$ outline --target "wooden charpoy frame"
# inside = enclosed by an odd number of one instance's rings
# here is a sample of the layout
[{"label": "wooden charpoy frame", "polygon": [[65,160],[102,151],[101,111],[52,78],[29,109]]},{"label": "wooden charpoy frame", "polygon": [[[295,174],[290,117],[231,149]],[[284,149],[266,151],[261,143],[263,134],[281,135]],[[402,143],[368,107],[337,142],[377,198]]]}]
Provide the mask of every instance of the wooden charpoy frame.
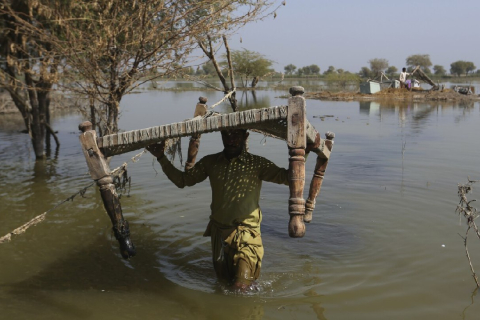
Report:
[{"label": "wooden charpoy frame", "polygon": [[[289,187],[290,191],[288,232],[291,237],[303,237],[305,233],[305,222],[310,223],[318,194],[319,194],[332,149],[334,136],[332,132],[327,132],[324,140],[306,118],[306,102],[303,96],[304,88],[296,86],[290,89],[291,96],[288,100],[288,106],[274,107],[207,116],[206,98],[200,97],[199,102],[196,106],[194,118],[190,120],[159,126],[98,137],[90,122],[86,121],[78,126],[81,131],[80,140],[91,177],[97,182],[105,208],[112,222],[114,234],[120,245],[120,250],[123,257],[128,258],[136,254],[135,248],[130,238],[130,232],[128,223],[123,217],[120,201],[115,189],[112,174],[106,159],[108,157],[144,148],[149,145],[171,138],[190,136],[188,155],[185,167],[186,171],[194,165],[199,146],[201,134],[217,131],[240,128],[248,129],[286,140],[289,151]],[[312,151],[317,154],[316,164],[307,199],[303,198],[305,179],[305,154]]]}]

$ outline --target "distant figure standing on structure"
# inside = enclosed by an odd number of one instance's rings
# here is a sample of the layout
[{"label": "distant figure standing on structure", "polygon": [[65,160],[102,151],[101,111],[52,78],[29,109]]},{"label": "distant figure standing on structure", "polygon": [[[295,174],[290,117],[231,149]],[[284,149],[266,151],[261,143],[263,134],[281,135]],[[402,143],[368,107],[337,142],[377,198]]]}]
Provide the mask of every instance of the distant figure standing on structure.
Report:
[{"label": "distant figure standing on structure", "polygon": [[402,69],[402,73],[401,71],[399,79],[400,83],[400,87],[402,88],[406,88],[409,90],[411,90],[411,81],[406,79],[408,75],[410,75],[411,74],[406,72],[406,68],[405,67]]}]

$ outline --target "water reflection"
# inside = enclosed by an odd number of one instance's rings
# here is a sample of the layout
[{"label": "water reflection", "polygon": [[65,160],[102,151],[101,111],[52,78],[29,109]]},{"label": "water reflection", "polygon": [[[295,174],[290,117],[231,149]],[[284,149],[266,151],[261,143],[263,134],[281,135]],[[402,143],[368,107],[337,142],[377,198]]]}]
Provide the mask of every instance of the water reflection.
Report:
[{"label": "water reflection", "polygon": [[380,121],[387,115],[397,115],[400,126],[405,126],[408,120],[414,133],[419,134],[424,129],[431,118],[448,109],[454,109],[459,108],[463,110],[462,113],[455,116],[455,121],[458,122],[465,118],[465,117],[470,111],[474,109],[475,105],[475,101],[444,102],[423,102],[401,101],[390,101],[386,102],[370,101],[359,101],[359,113],[365,115],[376,118],[377,116]]},{"label": "water reflection", "polygon": [[257,92],[254,90],[249,90],[247,91],[241,91],[241,93],[237,93],[237,98],[241,111],[252,109],[264,108],[268,108],[272,106],[270,101],[270,97],[267,95],[262,95],[261,94],[259,98]]},{"label": "water reflection", "polygon": [[[135,268],[125,268],[121,259],[112,259],[110,255],[112,243],[107,243],[102,235],[95,238],[89,238],[87,246],[80,242],[78,248],[64,254],[42,268],[40,272],[19,282],[10,283],[5,285],[15,306],[25,304],[38,311],[61,315],[67,318],[74,316],[85,318],[94,316],[95,310],[82,308],[74,301],[65,301],[61,295],[51,294],[55,292],[72,292],[92,294],[96,295],[104,291],[106,297],[97,297],[109,306],[111,297],[137,290],[143,290],[155,295],[162,295],[169,300],[178,298],[174,293],[158,290],[158,288],[168,286],[167,281],[153,267],[155,263],[155,257],[144,251],[140,259],[142,263],[138,263]],[[130,310],[125,309],[123,315],[127,316],[132,314]],[[77,238],[81,241],[82,237]]]}]

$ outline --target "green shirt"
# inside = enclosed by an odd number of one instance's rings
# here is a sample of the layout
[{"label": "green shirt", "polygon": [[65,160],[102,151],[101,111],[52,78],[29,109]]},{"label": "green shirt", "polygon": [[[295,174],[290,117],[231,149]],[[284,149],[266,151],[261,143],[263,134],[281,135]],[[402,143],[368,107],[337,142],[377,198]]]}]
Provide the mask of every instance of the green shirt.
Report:
[{"label": "green shirt", "polygon": [[266,181],[288,185],[288,175],[286,169],[280,168],[270,161],[262,157],[243,151],[240,156],[229,161],[222,152],[206,156],[196,163],[190,170],[183,172],[174,167],[166,157],[162,157],[159,161],[165,174],[177,187],[182,188],[186,186],[191,186],[203,181],[209,176],[212,193],[211,214],[210,219],[224,226],[234,226],[243,225],[255,228],[259,228],[262,218],[259,202],[262,181]]}]

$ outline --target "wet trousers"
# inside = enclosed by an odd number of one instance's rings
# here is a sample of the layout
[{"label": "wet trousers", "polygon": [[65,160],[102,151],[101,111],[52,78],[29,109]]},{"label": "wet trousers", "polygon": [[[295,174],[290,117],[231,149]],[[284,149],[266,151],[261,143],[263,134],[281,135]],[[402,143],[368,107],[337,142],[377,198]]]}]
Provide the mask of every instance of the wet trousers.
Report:
[{"label": "wet trousers", "polygon": [[264,252],[259,228],[252,228],[245,226],[230,227],[222,226],[211,220],[204,236],[211,236],[212,255],[214,268],[218,279],[230,282],[238,282],[244,284],[249,285],[260,276],[261,264]]}]

